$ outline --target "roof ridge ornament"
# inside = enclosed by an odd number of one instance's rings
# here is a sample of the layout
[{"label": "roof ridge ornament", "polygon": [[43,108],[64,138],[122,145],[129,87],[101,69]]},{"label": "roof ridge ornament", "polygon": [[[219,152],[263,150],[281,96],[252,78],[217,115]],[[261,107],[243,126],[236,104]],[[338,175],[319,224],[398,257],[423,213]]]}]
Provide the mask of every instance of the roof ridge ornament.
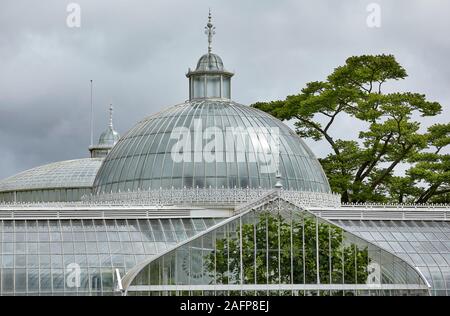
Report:
[{"label": "roof ridge ornament", "polygon": [[282,177],[280,172],[279,171],[278,169],[276,172],[276,178],[277,180],[275,184],[275,188],[278,189],[282,189],[283,187],[282,180],[281,182]]},{"label": "roof ridge ornament", "polygon": [[208,22],[205,28],[205,33],[208,37],[208,54],[211,54],[212,50],[212,36],[216,34],[215,31],[215,27],[212,23],[212,20],[211,9],[209,9]]},{"label": "roof ridge ornament", "polygon": [[277,153],[276,166],[276,174],[275,176],[277,180],[275,184],[275,188],[278,189],[283,189],[282,176],[280,172],[280,159],[281,153],[279,148],[280,144],[280,140],[278,136],[276,139],[276,149]]},{"label": "roof ridge ornament", "polygon": [[104,158],[119,140],[121,135],[114,130],[113,123],[113,106],[110,102],[109,111],[109,121],[108,126],[105,131],[101,134],[97,144],[89,147],[89,151],[91,152],[91,158]]}]

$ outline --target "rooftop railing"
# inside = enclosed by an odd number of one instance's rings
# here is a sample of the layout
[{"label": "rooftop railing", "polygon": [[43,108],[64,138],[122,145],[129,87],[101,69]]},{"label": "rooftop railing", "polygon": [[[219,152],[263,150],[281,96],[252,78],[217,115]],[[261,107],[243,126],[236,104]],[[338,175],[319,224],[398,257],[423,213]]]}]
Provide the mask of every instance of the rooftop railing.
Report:
[{"label": "rooftop railing", "polygon": [[[83,198],[83,202],[105,202],[115,204],[129,203],[151,205],[199,205],[234,206],[254,200],[273,191],[273,189],[266,189],[236,188],[232,189],[226,188],[190,188],[176,189],[163,189],[157,190],[111,193],[86,196]],[[300,202],[306,206],[340,207],[340,194],[331,193],[302,191],[281,190],[281,194],[285,196]]]},{"label": "rooftop railing", "polygon": [[377,208],[396,209],[410,208],[421,209],[434,209],[438,208],[441,209],[446,208],[450,209],[450,204],[438,203],[426,203],[422,204],[412,203],[374,203],[366,202],[364,203],[341,203],[341,207],[350,208]]},{"label": "rooftop railing", "polygon": [[[132,191],[113,193],[106,193],[84,196],[82,201],[72,202],[0,202],[0,209],[29,208],[74,208],[107,207],[150,206],[187,206],[185,205],[216,207],[233,207],[259,198],[272,192],[275,189],[232,188],[187,188],[177,189],[173,188],[171,189],[165,189],[142,191]],[[340,194],[332,193],[301,191],[295,191],[280,189],[281,195],[288,200],[295,201],[299,204],[306,207],[319,208],[364,209],[378,210],[379,209],[416,209],[420,210],[435,209],[450,209],[450,204],[418,204],[406,203],[402,204],[386,203],[340,203]]]}]

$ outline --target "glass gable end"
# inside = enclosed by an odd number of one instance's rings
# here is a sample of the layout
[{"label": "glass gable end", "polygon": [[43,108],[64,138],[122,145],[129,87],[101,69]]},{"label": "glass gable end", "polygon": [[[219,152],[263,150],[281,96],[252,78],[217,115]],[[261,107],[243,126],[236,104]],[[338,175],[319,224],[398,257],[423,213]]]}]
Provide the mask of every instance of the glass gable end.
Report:
[{"label": "glass gable end", "polygon": [[335,225],[298,208],[282,200],[278,199],[252,210],[245,212],[219,224],[176,248],[153,259],[147,265],[129,273],[124,279],[127,295],[429,295],[429,288],[424,279],[413,266],[398,257]]}]

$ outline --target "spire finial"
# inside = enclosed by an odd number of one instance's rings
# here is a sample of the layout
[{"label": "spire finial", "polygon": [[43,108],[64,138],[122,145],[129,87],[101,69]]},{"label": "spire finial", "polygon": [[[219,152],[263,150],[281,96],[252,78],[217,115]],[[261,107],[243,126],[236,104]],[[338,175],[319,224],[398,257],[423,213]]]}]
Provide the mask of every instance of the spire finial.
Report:
[{"label": "spire finial", "polygon": [[211,9],[209,9],[208,22],[206,27],[205,28],[205,33],[208,37],[208,53],[211,53],[212,49],[212,38],[214,34],[215,36],[215,27],[212,23],[212,20]]},{"label": "spire finial", "polygon": [[112,104],[110,104],[109,111],[110,116],[109,121],[109,126],[112,130],[113,128],[113,108]]},{"label": "spire finial", "polygon": [[94,123],[94,118],[93,99],[93,81],[91,78],[90,83],[90,108],[91,106],[90,112],[91,110],[90,117],[90,139],[91,145],[89,146],[93,146],[94,136],[93,137]]},{"label": "spire finial", "polygon": [[283,188],[283,185],[281,180],[282,178],[281,174],[278,169],[276,172],[276,178],[277,180],[275,186],[276,189],[280,189]]},{"label": "spire finial", "polygon": [[280,172],[280,155],[281,153],[279,148],[280,144],[280,142],[279,137],[276,137],[276,148],[275,150],[277,151],[276,168],[276,174],[275,176],[277,180],[275,186],[276,189],[283,189],[282,176]]}]

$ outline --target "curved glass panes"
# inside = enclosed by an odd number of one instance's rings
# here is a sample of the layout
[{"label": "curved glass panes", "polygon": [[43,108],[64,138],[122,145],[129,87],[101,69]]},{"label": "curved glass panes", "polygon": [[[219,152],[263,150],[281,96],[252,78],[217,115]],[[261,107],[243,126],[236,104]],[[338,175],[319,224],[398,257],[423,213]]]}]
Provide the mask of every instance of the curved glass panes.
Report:
[{"label": "curved glass panes", "polygon": [[199,75],[191,75],[190,82],[191,91],[190,92],[190,99],[218,98],[229,99],[231,95],[230,86],[230,75],[212,74],[207,75],[203,74]]},{"label": "curved glass panes", "polygon": [[92,159],[82,159],[56,162],[31,169],[0,181],[0,202],[43,202],[66,201],[80,201],[82,196],[91,192],[95,177],[102,163],[103,159],[96,158]]},{"label": "curved glass panes", "polygon": [[222,223],[198,237],[153,260],[132,278],[132,272],[123,279],[133,279],[127,290],[129,295],[335,295],[429,295],[429,288],[418,272],[410,265],[398,257],[332,224],[281,200],[276,200],[256,209],[235,217]]},{"label": "curved glass panes", "polygon": [[425,221],[417,220],[397,221],[345,220],[341,220],[336,222],[350,231],[382,247],[391,251],[406,260],[414,264],[422,273],[431,285],[433,295],[450,295],[450,222],[444,221]]},{"label": "curved glass panes", "polygon": [[198,61],[195,71],[201,71],[205,72],[212,71],[224,71],[224,66],[221,57],[216,54],[210,53],[203,55]]},{"label": "curved glass panes", "polygon": [[217,219],[148,219],[86,220],[8,220],[0,221],[0,295],[114,295],[115,269],[119,269],[121,275],[141,261],[163,251],[217,223]]},{"label": "curved glass panes", "polygon": [[[330,192],[328,181],[318,161],[303,141],[289,128],[280,121],[261,111],[229,101],[211,100],[189,102],[173,107],[140,122],[123,137],[112,150],[101,167],[94,183],[94,193],[103,193],[176,188],[223,188],[275,188],[277,165],[282,177],[284,188],[291,190],[322,192]],[[278,143],[279,155],[270,145]]]}]

